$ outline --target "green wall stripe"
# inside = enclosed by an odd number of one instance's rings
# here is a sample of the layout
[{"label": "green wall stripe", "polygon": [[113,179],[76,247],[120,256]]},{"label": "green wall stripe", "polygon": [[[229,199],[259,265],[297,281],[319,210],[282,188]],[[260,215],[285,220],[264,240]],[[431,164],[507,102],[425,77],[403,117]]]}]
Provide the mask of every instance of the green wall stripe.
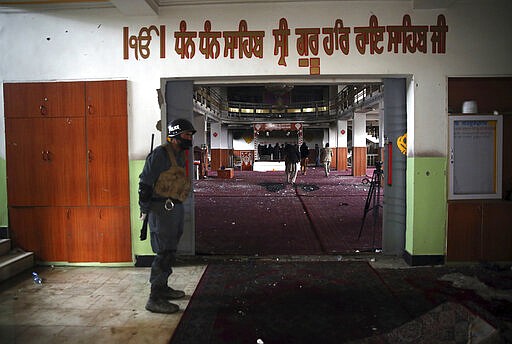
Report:
[{"label": "green wall stripe", "polygon": [[7,227],[8,225],[7,199],[6,173],[6,161],[2,158],[0,161],[0,227]]},{"label": "green wall stripe", "polygon": [[142,222],[139,218],[140,212],[138,204],[138,190],[139,176],[144,166],[145,160],[132,160],[129,164],[130,192],[130,202],[131,224],[132,250],[133,255],[150,255],[154,254],[152,251],[149,238],[149,232],[147,240],[143,241],[139,239]]},{"label": "green wall stripe", "polygon": [[446,157],[412,157],[407,159],[407,215],[406,238],[406,251],[412,255],[445,255],[446,228],[447,215],[446,176]]}]

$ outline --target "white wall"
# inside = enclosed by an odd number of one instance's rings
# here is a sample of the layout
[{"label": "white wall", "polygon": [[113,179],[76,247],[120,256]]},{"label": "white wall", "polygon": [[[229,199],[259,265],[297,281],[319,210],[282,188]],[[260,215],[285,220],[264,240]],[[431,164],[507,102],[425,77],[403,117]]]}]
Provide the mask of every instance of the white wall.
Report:
[{"label": "white wall", "polygon": [[[59,11],[47,13],[0,13],[0,82],[125,78],[129,80],[129,150],[131,159],[143,159],[147,153],[148,140],[153,132],[159,137],[154,125],[161,116],[155,90],[160,87],[160,78],[229,78],[241,76],[263,77],[267,79],[288,77],[301,82],[335,81],[341,78],[353,80],[386,76],[414,76],[414,105],[408,115],[408,142],[410,154],[418,156],[445,156],[447,147],[447,76],[512,75],[512,21],[508,20],[512,9],[512,2],[508,0],[472,1],[456,1],[449,9],[415,10],[408,1],[378,2],[325,1],[264,4],[190,6],[176,6],[162,10],[160,16],[144,17],[124,17],[115,9]],[[449,30],[446,40],[446,54],[432,54],[429,33],[427,53],[387,53],[385,38],[383,54],[360,54],[354,45],[354,27],[367,25],[372,13],[378,17],[379,25],[401,25],[403,16],[409,13],[413,25],[436,25],[438,14],[444,14]],[[203,31],[204,20],[210,20],[214,31],[238,30],[239,20],[246,19],[249,30],[265,30],[264,58],[228,58],[206,59],[197,50],[194,59],[182,59],[174,52],[174,32],[179,30],[179,21],[186,20],[188,31]],[[344,20],[344,26],[351,28],[350,53],[346,56],[337,51],[330,57],[320,49],[321,75],[310,76],[308,68],[299,67],[294,30],[303,27],[332,27],[337,18]],[[141,27],[166,25],[166,59],[161,59],[158,54],[159,37],[153,35],[150,58],[136,60],[131,49],[129,60],[123,60],[123,27],[128,26],[130,35],[137,35]],[[272,33],[282,17],[286,18],[291,32],[286,67],[277,65],[278,57],[273,55],[274,41]],[[0,141],[0,157],[5,158],[4,137]],[[3,130],[3,105],[0,110],[1,125]]]}]

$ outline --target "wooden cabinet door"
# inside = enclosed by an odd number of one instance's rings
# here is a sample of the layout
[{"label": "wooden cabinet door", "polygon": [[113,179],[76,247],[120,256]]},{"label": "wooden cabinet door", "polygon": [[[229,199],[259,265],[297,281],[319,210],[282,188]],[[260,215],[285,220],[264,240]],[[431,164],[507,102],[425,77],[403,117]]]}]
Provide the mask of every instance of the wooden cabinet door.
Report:
[{"label": "wooden cabinet door", "polygon": [[132,262],[131,245],[131,235],[129,207],[78,207],[69,209],[68,240],[68,262]]},{"label": "wooden cabinet door", "polygon": [[3,85],[4,91],[4,108],[5,118],[36,117],[40,117],[43,111],[44,87],[44,83],[7,83]]},{"label": "wooden cabinet door", "polygon": [[44,112],[50,117],[79,117],[85,115],[85,82],[51,82],[49,83],[44,83],[44,96],[42,106]]},{"label": "wooden cabinet door", "polygon": [[45,261],[67,261],[67,234],[65,229],[68,219],[66,215],[67,209],[55,207],[11,207],[9,210],[9,228],[16,245],[25,250],[34,252],[38,260]]},{"label": "wooden cabinet door", "polygon": [[107,207],[93,208],[95,213],[93,217],[96,219],[96,227],[99,233],[99,241],[100,253],[99,258],[101,262],[132,262],[131,243],[130,210],[128,206],[126,207]]},{"label": "wooden cabinet door", "polygon": [[41,259],[41,244],[38,225],[41,221],[40,212],[32,213],[33,208],[15,208],[11,207],[8,209],[9,213],[9,232],[10,236],[13,241],[13,246],[18,247],[29,252],[34,252],[36,258]]},{"label": "wooden cabinet door", "polygon": [[6,158],[8,182],[8,201],[10,206],[74,206],[87,205],[87,190],[85,132],[85,118],[16,118],[6,119]]},{"label": "wooden cabinet door", "polygon": [[120,206],[129,205],[129,183],[128,160],[127,131],[127,118],[118,116],[114,117],[88,117],[87,122],[88,168],[90,205],[95,206]]},{"label": "wooden cabinet door", "polygon": [[85,117],[72,117],[62,118],[50,118],[45,121],[45,140],[48,152],[47,156],[48,164],[51,166],[49,180],[45,183],[47,190],[44,191],[51,194],[50,205],[65,206],[86,206],[88,202],[87,185],[86,153],[85,134]]},{"label": "wooden cabinet door", "polygon": [[512,217],[512,206],[511,202],[503,201],[488,201],[483,204],[482,229],[482,249],[483,255],[482,260],[487,261],[508,261],[512,260],[512,233],[511,229]]},{"label": "wooden cabinet door", "polygon": [[447,244],[447,251],[446,255],[447,261],[476,261],[480,260],[482,256],[481,245],[482,241],[481,238],[482,234],[481,229],[482,207],[480,203],[466,202],[452,202],[448,204],[448,221]]},{"label": "wooden cabinet door", "polygon": [[50,180],[50,172],[51,166],[48,159],[48,147],[45,143],[45,128],[48,118],[8,118],[5,120],[6,128],[6,157],[8,204],[11,206],[41,206],[50,205],[51,193],[48,192],[47,185]]},{"label": "wooden cabinet door", "polygon": [[107,81],[96,81],[86,82],[86,114],[94,116],[127,116],[127,80],[109,80]]},{"label": "wooden cabinet door", "polygon": [[47,82],[45,83],[8,83],[4,85],[5,113],[5,118],[22,117],[60,117],[65,116],[69,117],[80,116],[84,116],[85,112],[85,82]]},{"label": "wooden cabinet door", "polygon": [[68,212],[69,221],[67,226],[68,240],[67,249],[69,262],[99,262],[100,252],[98,227],[95,225],[95,221],[91,208],[85,207],[78,207],[74,208],[69,208],[69,214]]}]

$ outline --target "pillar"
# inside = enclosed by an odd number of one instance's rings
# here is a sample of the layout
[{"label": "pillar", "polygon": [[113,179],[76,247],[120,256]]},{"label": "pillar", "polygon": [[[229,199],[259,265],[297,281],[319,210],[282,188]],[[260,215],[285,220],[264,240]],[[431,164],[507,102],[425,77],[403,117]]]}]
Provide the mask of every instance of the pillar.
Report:
[{"label": "pillar", "polygon": [[352,165],[352,172],[353,176],[366,176],[367,160],[366,133],[366,114],[354,113],[353,120],[353,142]]},{"label": "pillar", "polygon": [[347,170],[348,166],[347,159],[348,147],[347,149],[348,141],[348,121],[344,120],[337,120],[337,132],[336,157],[336,167],[337,171],[343,171]]},{"label": "pillar", "polygon": [[215,171],[223,167],[229,167],[230,163],[230,158],[228,141],[229,137],[227,128],[219,123],[211,123],[210,133],[211,137],[210,139],[211,145],[211,169]]}]

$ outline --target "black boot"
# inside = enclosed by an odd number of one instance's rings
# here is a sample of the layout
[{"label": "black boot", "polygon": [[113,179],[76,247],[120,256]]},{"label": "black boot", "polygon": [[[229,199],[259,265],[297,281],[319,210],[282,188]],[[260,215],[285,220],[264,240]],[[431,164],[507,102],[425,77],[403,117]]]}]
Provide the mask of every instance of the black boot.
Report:
[{"label": "black boot", "polygon": [[175,304],[168,302],[166,292],[166,286],[157,286],[151,285],[151,293],[148,301],[145,307],[148,310],[152,312],[169,314],[179,312],[179,306]]},{"label": "black boot", "polygon": [[150,297],[145,306],[146,310],[156,313],[160,313],[169,314],[175,313],[179,311],[179,306],[175,304],[169,302],[165,299],[159,298],[157,299]]},{"label": "black boot", "polygon": [[176,290],[172,288],[167,286],[162,292],[162,296],[164,297],[168,300],[174,300],[182,298],[185,296],[185,292],[180,290]]}]

